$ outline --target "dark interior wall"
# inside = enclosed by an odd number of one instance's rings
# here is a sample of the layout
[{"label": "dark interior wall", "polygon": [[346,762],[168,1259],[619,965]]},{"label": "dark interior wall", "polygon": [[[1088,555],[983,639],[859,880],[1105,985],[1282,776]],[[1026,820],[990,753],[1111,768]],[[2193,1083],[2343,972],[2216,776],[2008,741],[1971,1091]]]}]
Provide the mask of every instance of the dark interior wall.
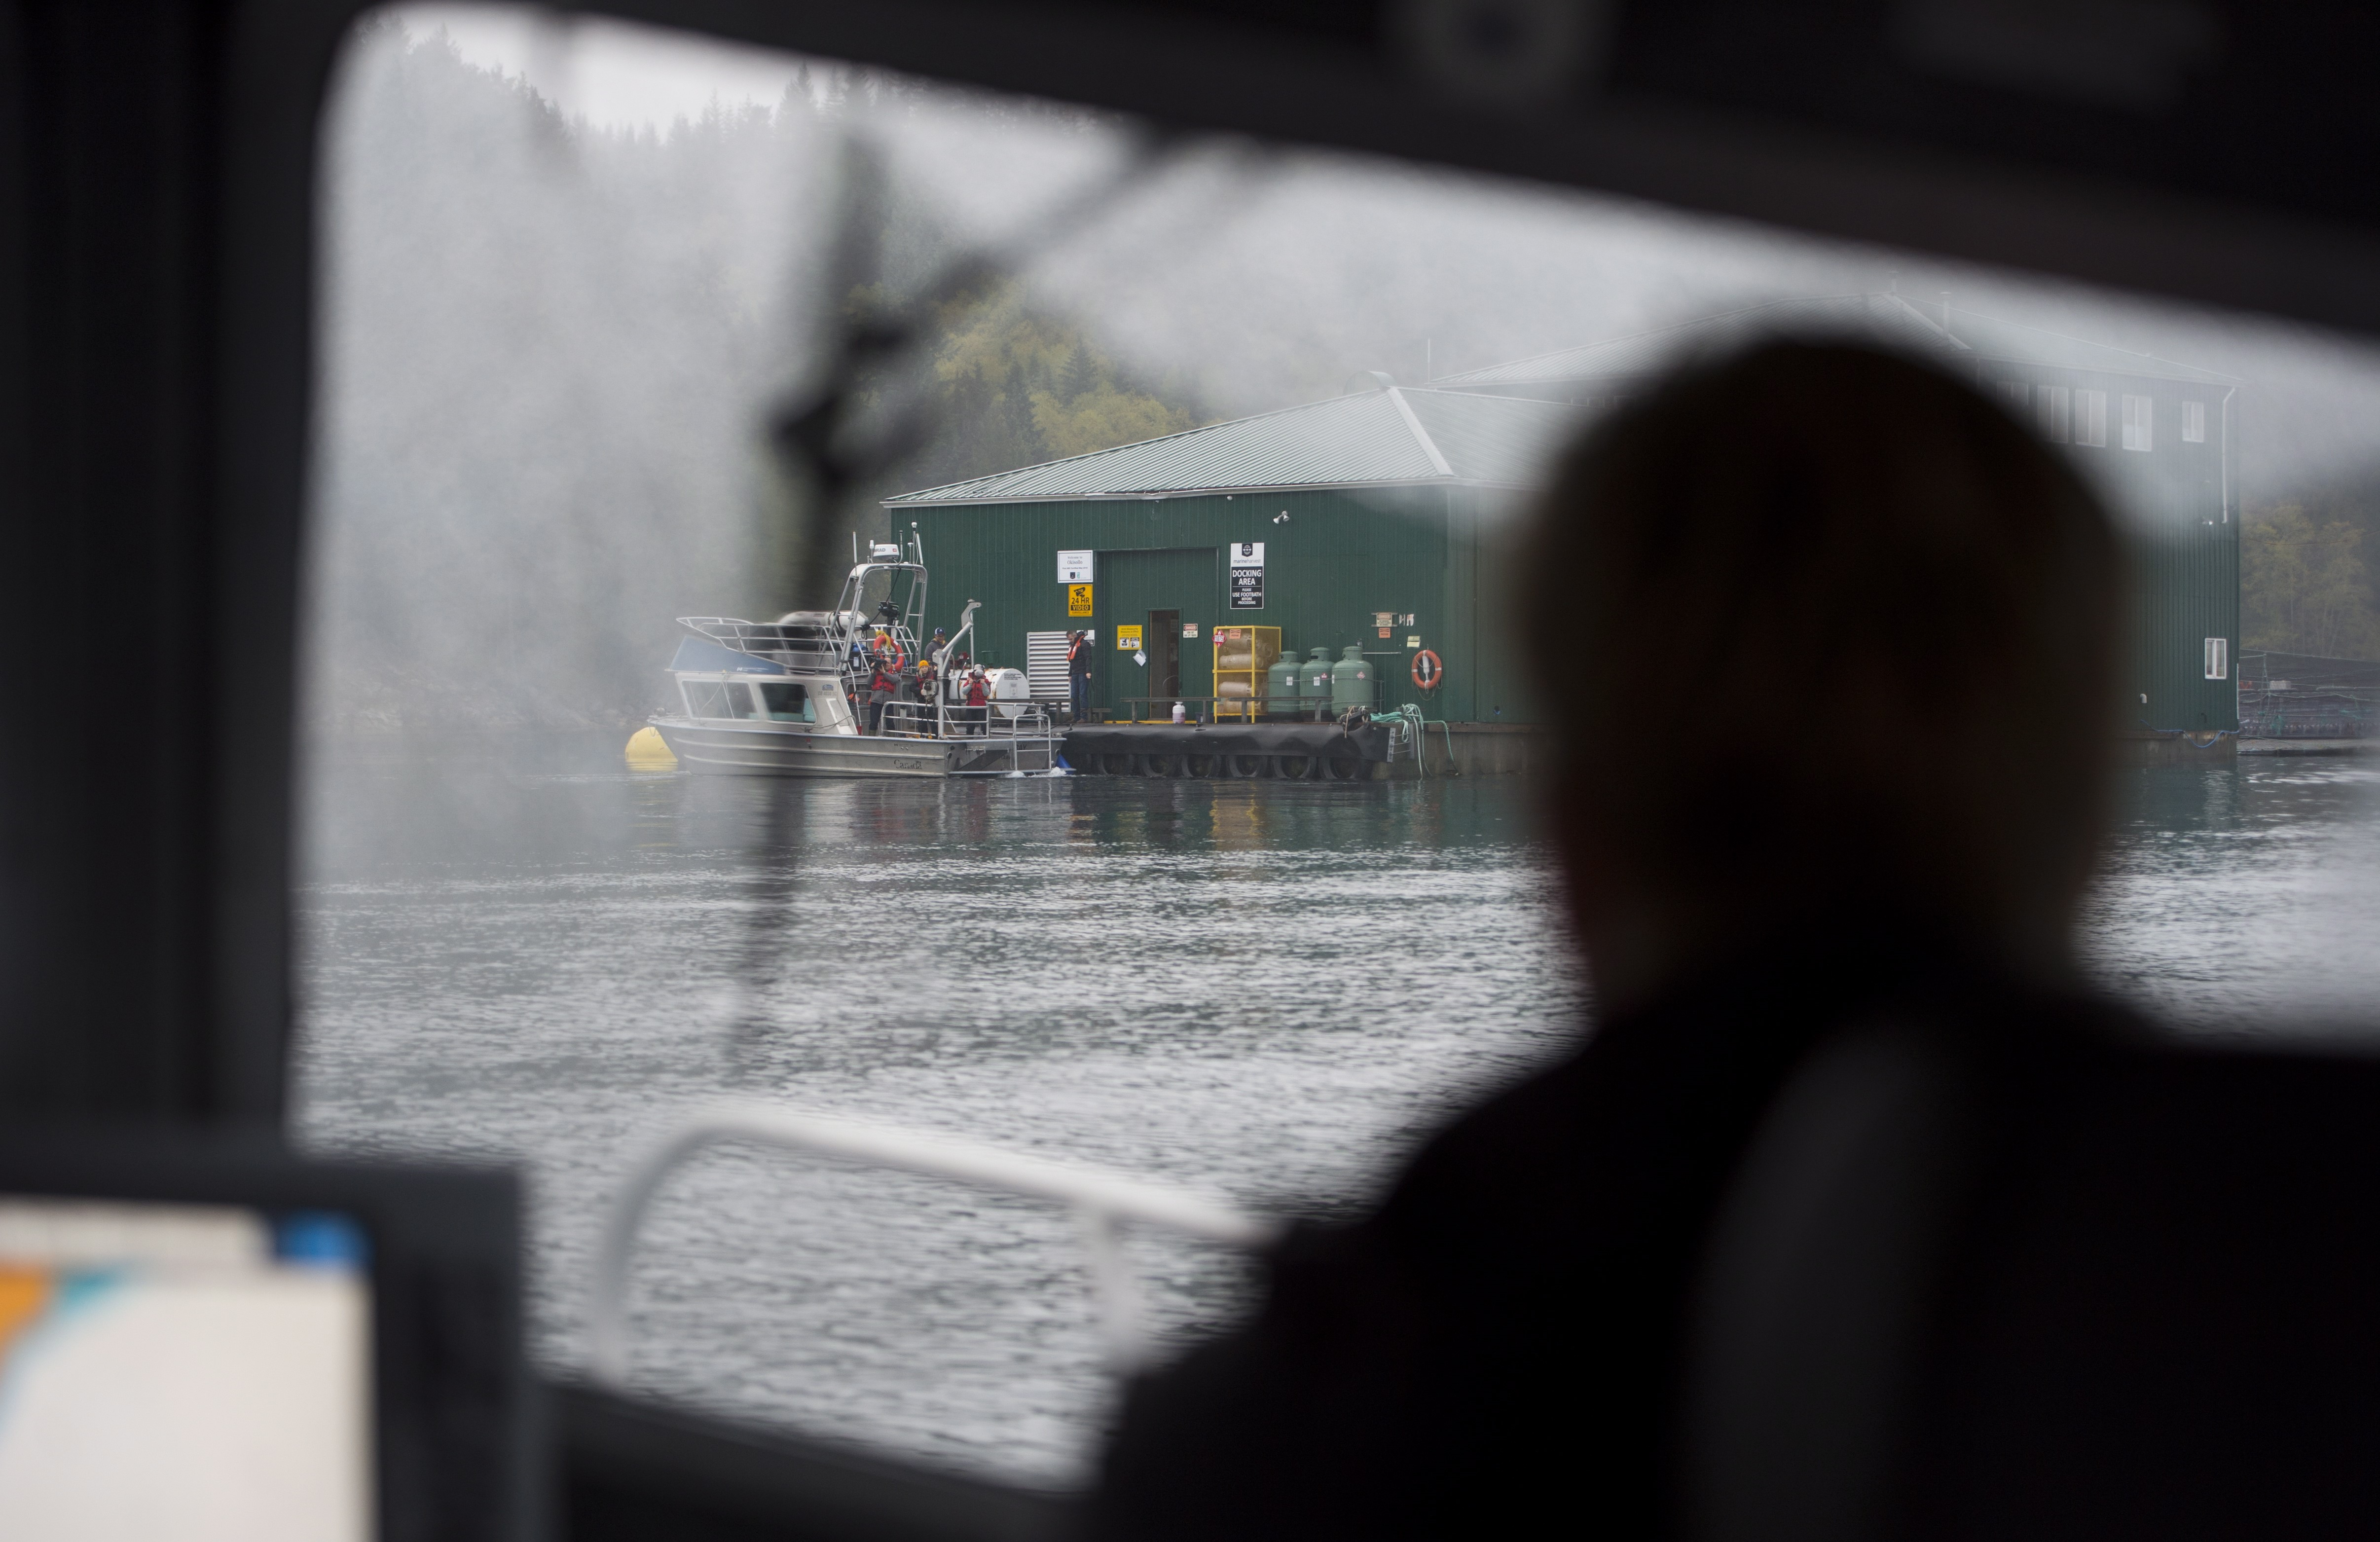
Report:
[{"label": "dark interior wall", "polygon": [[[313,127],[322,83],[348,13],[344,6],[227,6],[155,0],[93,5],[14,0],[0,17],[0,512],[6,532],[0,660],[29,748],[0,760],[0,1113],[265,1123],[279,1118],[287,1014],[286,893],[291,659],[307,379]],[[144,678],[138,705],[94,703],[59,675],[61,646],[139,660]]]}]

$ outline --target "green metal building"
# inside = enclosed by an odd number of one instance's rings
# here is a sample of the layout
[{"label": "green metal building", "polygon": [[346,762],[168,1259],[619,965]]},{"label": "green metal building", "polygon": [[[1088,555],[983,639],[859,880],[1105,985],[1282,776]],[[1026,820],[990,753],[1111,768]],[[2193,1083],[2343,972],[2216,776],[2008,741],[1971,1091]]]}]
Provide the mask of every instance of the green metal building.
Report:
[{"label": "green metal building", "polygon": [[[1418,700],[1432,719],[1516,725],[1536,722],[1496,586],[1500,535],[1578,412],[1568,406],[1496,395],[1397,388],[1380,376],[1342,397],[892,498],[885,504],[896,531],[916,526],[932,575],[929,624],[953,627],[966,601],[979,601],[978,660],[1029,670],[1037,696],[1064,699],[1062,641],[1068,628],[1094,630],[1099,650],[1092,699],[1115,717],[1160,715],[1130,699],[1213,697],[1212,648],[1217,625],[1278,626],[1285,651],[1360,648],[1378,667],[1384,708]],[[1425,648],[1443,661],[1444,679],[1429,693],[1414,686],[1412,662]],[[1088,614],[1074,591],[1087,572]]]},{"label": "green metal building", "polygon": [[1929,305],[1895,293],[1775,301],[1655,333],[1605,342],[1439,379],[1433,388],[1604,407],[1642,391],[1681,357],[1720,353],[1777,334],[1857,337],[1934,361],[1976,384],[2069,455],[2126,517],[2138,564],[2126,710],[2143,732],[2204,734],[2239,729],[2240,524],[2235,485],[2240,380],[2189,365],[2005,322],[1942,302]]},{"label": "green metal building", "polygon": [[[1972,382],[2066,452],[2128,516],[2140,565],[2126,707],[2144,733],[2236,732],[2240,529],[2234,480],[2240,381],[2201,369],[1887,293],[1787,300],[1402,388],[1376,374],[1342,397],[895,497],[885,504],[895,530],[920,533],[933,577],[930,625],[953,625],[965,601],[980,600],[978,660],[1028,669],[1038,696],[1064,699],[1062,641],[1069,627],[1095,630],[1099,649],[1093,699],[1113,716],[1151,714],[1132,698],[1210,698],[1213,628],[1240,623],[1279,627],[1290,653],[1358,646],[1378,664],[1385,707],[1414,701],[1453,723],[1524,725],[1538,722],[1502,597],[1512,517],[1544,476],[1555,447],[1586,416],[1642,392],[1676,362],[1779,334],[1853,337],[1932,359]],[[1444,682],[1427,695],[1413,685],[1411,660],[1425,648],[1443,660]],[[1087,572],[1087,614],[1069,602]]]}]

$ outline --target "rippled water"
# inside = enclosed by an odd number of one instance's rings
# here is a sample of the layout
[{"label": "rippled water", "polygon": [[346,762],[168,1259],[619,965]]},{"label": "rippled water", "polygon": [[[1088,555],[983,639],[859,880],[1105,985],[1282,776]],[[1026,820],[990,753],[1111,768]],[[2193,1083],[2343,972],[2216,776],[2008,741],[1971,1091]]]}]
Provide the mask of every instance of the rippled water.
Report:
[{"label": "rippled water", "polygon": [[[468,745],[432,759],[349,754],[317,775],[302,917],[301,1131],[324,1149],[521,1158],[532,1175],[537,1325],[550,1363],[578,1361],[589,1257],[602,1207],[638,1151],[688,1104],[724,1092],[890,1120],[1203,1186],[1262,1211],[1327,1213],[1358,1205],[1396,1155],[1453,1103],[1562,1047],[1584,1004],[1523,783],[1506,779],[1347,786],[1080,780],[804,784],[621,772],[612,737]],[[1078,1249],[1063,1218],[1037,1206],[778,1154],[722,1147],[693,1161],[662,1192],[635,1269],[634,1373],[642,1385],[712,1406],[1043,1481],[1077,1476],[1106,1394]],[[2277,1008],[2363,1016],[2380,970],[2380,779],[2362,761],[2280,760],[2136,772],[2093,922],[2093,956],[2106,978],[2197,1031],[2269,1031]],[[1135,1245],[1169,1331],[1229,1314],[1240,1285],[1232,1259],[1146,1238]]]}]

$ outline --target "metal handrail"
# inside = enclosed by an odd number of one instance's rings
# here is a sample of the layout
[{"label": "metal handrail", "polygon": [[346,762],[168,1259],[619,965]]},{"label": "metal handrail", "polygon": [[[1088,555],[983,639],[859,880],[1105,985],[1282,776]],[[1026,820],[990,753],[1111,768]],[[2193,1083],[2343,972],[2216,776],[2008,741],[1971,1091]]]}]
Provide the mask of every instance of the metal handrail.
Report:
[{"label": "metal handrail", "polygon": [[1121,1373],[1135,1366],[1146,1352],[1138,1290],[1121,1251],[1120,1226],[1145,1224],[1241,1248],[1261,1248],[1279,1235],[1279,1223],[1242,1213],[1208,1196],[1086,1165],[1020,1154],[977,1142],[839,1116],[804,1112],[753,1101],[729,1101],[705,1107],[640,1157],[612,1207],[597,1254],[589,1310],[593,1368],[599,1379],[622,1387],[627,1377],[626,1302],[629,1265],[639,1222],[660,1184],[698,1148],[725,1141],[745,1141],[900,1170],[1064,1205],[1073,1211],[1083,1236],[1111,1366]]}]

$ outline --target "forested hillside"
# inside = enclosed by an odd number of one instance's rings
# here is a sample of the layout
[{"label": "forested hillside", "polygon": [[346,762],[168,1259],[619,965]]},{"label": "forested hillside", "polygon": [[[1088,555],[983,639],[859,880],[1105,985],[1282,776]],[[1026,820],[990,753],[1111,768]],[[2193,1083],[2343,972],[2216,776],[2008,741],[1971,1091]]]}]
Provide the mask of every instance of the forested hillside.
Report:
[{"label": "forested hillside", "polygon": [[2380,589],[2374,589],[2375,561],[2380,561],[2380,482],[2362,477],[2321,484],[2249,509],[2241,533],[2243,647],[2333,657],[2380,659]]}]

